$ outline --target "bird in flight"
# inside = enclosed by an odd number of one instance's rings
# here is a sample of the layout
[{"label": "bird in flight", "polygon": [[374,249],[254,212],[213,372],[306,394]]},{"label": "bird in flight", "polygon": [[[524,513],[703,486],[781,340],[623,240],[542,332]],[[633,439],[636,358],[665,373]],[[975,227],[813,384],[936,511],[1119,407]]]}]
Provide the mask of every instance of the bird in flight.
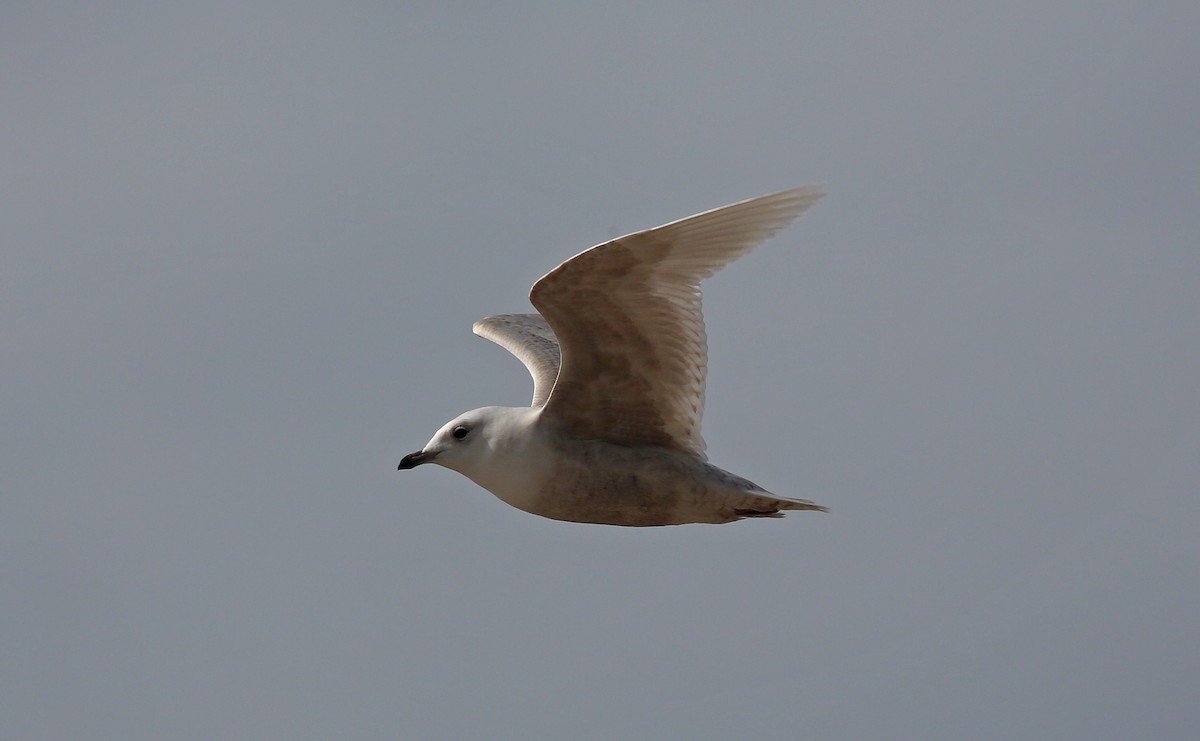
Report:
[{"label": "bird in flight", "polygon": [[752,517],[781,517],[784,510],[828,510],[807,500],[777,495],[708,462],[700,429],[704,403],[707,353],[699,283],[792,222],[824,196],[818,186],[804,186],[732,204],[606,242],[575,255],[539,279],[530,290],[530,301],[539,313],[498,315],[476,321],[473,332],[504,347],[524,363],[534,380],[531,407],[487,407],[465,412],[444,425],[421,450],[402,457],[400,470],[431,463],[459,472],[510,505],[533,514],[559,520],[627,526],[654,526],[693,523],[725,523]]}]

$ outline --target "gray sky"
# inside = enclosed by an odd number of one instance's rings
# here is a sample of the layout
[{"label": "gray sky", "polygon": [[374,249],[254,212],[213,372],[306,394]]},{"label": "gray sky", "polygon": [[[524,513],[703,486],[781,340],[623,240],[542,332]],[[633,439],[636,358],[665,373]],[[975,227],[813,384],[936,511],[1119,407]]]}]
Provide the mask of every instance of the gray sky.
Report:
[{"label": "gray sky", "polygon": [[[0,738],[317,738],[1192,739],[1200,725],[1200,380],[1200,56],[1197,3],[942,3],[902,4],[458,4],[100,4],[8,3],[0,12],[0,229],[0,380]],[[803,220],[705,285],[711,363],[705,431],[712,461],[781,494],[814,499],[834,512],[726,525],[633,530],[546,521],[509,508],[462,477],[434,467],[397,474],[395,464],[455,413],[485,404],[527,404],[532,385],[518,361],[469,332],[481,315],[526,310],[529,284],[564,258],[601,240],[751,196],[819,180],[831,195]]]}]

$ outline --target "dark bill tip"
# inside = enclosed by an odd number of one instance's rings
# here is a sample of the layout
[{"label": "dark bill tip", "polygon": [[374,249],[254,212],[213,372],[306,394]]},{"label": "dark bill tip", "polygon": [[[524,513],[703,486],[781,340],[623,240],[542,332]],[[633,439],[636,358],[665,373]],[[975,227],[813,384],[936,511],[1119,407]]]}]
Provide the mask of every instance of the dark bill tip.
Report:
[{"label": "dark bill tip", "polygon": [[398,470],[406,470],[411,469],[421,464],[430,462],[436,457],[435,454],[430,454],[423,451],[418,451],[403,457],[398,466]]}]

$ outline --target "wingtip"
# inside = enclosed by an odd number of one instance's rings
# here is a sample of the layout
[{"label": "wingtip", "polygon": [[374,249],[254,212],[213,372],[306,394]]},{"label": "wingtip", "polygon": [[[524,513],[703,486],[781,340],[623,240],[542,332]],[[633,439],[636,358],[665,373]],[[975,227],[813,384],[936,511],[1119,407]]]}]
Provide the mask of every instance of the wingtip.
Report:
[{"label": "wingtip", "polygon": [[492,315],[481,318],[472,324],[472,330],[474,334],[489,340],[489,330],[497,326],[505,323],[505,321],[511,319],[512,315]]},{"label": "wingtip", "polygon": [[782,200],[790,201],[800,207],[801,211],[806,210],[824,198],[827,194],[823,183],[813,183],[781,191],[775,194],[765,197],[769,199],[778,197]]},{"label": "wingtip", "polygon": [[[762,215],[768,221],[775,220],[771,233],[784,227],[802,215],[827,195],[823,183],[811,183],[751,198],[705,212],[696,216],[704,216],[721,212],[727,212],[732,209],[744,209],[748,212],[755,212]],[[692,217],[680,221],[688,221]]]}]

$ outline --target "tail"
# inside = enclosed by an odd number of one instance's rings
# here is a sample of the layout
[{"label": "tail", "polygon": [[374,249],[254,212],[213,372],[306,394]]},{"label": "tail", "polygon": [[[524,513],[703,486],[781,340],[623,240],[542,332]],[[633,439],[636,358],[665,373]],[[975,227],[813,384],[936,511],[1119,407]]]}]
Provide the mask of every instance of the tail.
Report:
[{"label": "tail", "polygon": [[808,500],[790,499],[782,499],[778,502],[783,502],[779,509],[792,510],[806,510],[817,511],[827,513],[830,511],[828,507],[816,504]]},{"label": "tail", "polygon": [[772,509],[776,511],[783,510],[805,510],[825,512],[829,512],[828,508],[807,500],[789,497],[783,497],[766,490],[751,482],[747,481],[750,486],[743,490],[748,495],[770,503]]},{"label": "tail", "polygon": [[787,498],[782,498],[764,491],[763,493],[746,493],[743,506],[734,509],[734,513],[738,519],[752,517],[784,517],[782,510],[804,510],[828,512],[828,508],[806,500]]},{"label": "tail", "polygon": [[749,480],[706,463],[707,474],[715,478],[722,479],[722,483],[733,493],[732,501],[735,520],[747,517],[783,517],[782,510],[804,510],[828,512],[828,508],[807,500],[779,496],[763,488]]}]

